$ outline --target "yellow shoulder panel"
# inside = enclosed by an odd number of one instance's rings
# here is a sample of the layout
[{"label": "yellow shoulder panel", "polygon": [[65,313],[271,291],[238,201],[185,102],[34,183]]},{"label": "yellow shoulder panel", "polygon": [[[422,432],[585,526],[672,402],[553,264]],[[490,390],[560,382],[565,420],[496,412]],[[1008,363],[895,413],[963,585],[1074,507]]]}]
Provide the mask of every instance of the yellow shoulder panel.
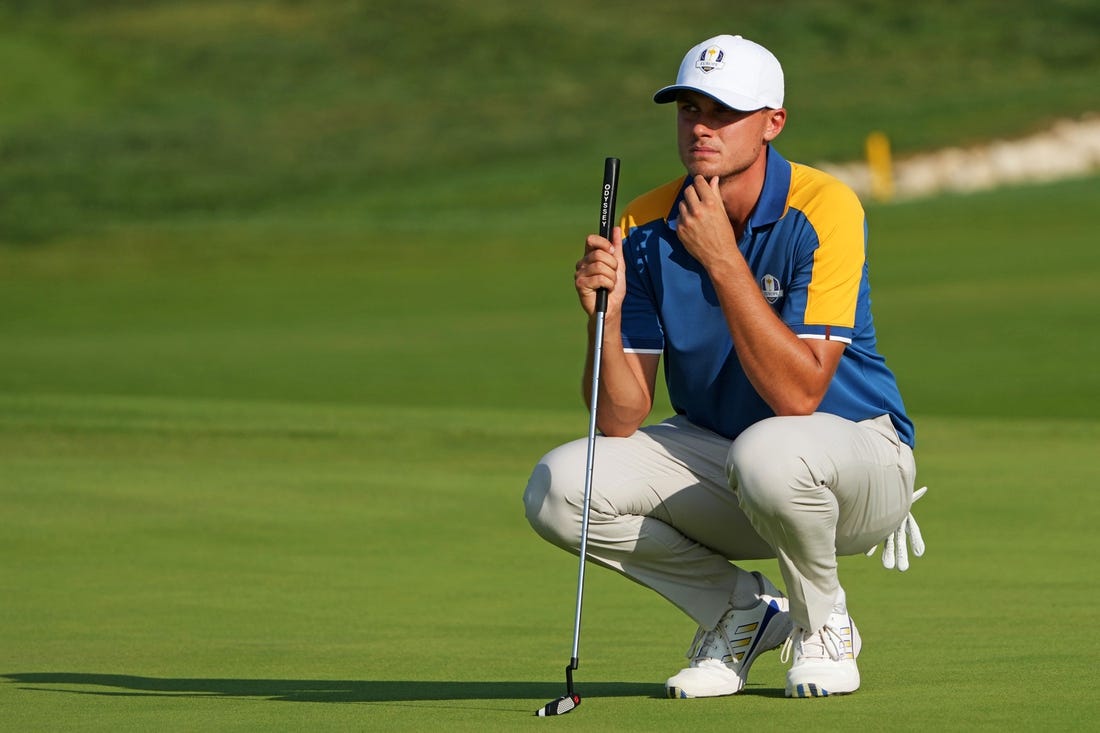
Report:
[{"label": "yellow shoulder panel", "polygon": [[865,256],[865,215],[858,198],[850,188],[835,178],[821,171],[799,164],[792,164],[791,194],[787,206],[803,213],[817,234],[819,245],[815,252],[811,282],[808,291],[804,323],[853,327]]},{"label": "yellow shoulder panel", "polygon": [[684,178],[680,177],[646,193],[640,196],[629,203],[620,219],[620,223],[625,237],[632,228],[660,219],[664,219],[668,215],[675,200],[683,184]]}]

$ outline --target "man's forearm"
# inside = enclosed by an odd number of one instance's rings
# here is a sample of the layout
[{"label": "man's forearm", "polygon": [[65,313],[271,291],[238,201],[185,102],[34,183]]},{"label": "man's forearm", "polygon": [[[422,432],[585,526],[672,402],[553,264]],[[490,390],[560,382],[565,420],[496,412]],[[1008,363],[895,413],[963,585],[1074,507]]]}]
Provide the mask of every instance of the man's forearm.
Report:
[{"label": "man's forearm", "polygon": [[[597,412],[597,426],[606,436],[627,437],[638,429],[650,412],[652,405],[652,391],[646,385],[646,377],[624,352],[618,318],[608,318],[605,322],[602,347]],[[588,332],[589,347],[586,358],[582,388],[586,405],[591,409],[591,390],[594,350],[592,346],[595,336],[595,318],[590,321]]]},{"label": "man's forearm", "polygon": [[836,365],[824,363],[810,345],[793,333],[764,300],[746,264],[739,256],[711,273],[742,368],[755,389],[777,415],[802,415],[812,413],[823,399]]}]

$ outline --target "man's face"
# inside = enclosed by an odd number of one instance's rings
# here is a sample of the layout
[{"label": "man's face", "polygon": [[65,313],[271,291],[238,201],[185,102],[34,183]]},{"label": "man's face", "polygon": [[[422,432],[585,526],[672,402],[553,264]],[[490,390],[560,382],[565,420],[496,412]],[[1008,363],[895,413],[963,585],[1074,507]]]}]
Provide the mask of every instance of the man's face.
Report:
[{"label": "man's face", "polygon": [[732,109],[703,94],[687,91],[679,93],[677,100],[677,122],[679,155],[689,174],[724,178],[742,173],[759,160],[763,154],[766,143],[775,137],[782,128],[781,122],[776,128],[774,116],[777,110],[764,109],[746,112]]}]

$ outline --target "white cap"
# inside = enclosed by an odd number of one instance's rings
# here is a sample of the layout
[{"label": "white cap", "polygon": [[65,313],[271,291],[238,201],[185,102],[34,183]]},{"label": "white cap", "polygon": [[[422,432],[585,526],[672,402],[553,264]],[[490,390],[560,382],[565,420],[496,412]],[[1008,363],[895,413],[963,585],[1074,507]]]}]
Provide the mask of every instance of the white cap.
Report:
[{"label": "white cap", "polygon": [[721,35],[709,39],[693,47],[686,55],[681,63],[675,84],[660,89],[653,97],[656,103],[674,102],[679,91],[696,91],[712,98],[730,108],[743,111],[751,111],[764,108],[776,109],[783,106],[784,92],[784,78],[780,63],[772,53],[762,46],[739,36]]}]

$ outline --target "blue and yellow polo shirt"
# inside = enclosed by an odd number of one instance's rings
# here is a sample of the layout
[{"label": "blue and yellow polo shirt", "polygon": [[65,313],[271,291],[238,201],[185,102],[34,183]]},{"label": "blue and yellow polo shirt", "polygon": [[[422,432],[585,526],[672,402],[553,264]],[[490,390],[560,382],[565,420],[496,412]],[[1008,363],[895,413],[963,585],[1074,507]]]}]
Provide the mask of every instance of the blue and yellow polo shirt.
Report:
[{"label": "blue and yellow polo shirt", "polygon": [[[738,245],[756,279],[763,296],[799,338],[842,340],[848,346],[818,410],[856,421],[889,414],[902,441],[914,445],[914,427],[906,415],[896,381],[876,347],[866,260],[867,229],[863,209],[855,193],[840,181],[816,169],[788,162],[769,146],[764,188]],[[676,235],[679,202],[689,179],[682,177],[631,201],[621,220],[627,269],[627,292],[623,306],[622,335],[626,351],[663,354],[666,384],[674,410],[698,425],[732,439],[755,422],[774,415],[743,372],[712,282],[702,266],[686,251]]]}]

